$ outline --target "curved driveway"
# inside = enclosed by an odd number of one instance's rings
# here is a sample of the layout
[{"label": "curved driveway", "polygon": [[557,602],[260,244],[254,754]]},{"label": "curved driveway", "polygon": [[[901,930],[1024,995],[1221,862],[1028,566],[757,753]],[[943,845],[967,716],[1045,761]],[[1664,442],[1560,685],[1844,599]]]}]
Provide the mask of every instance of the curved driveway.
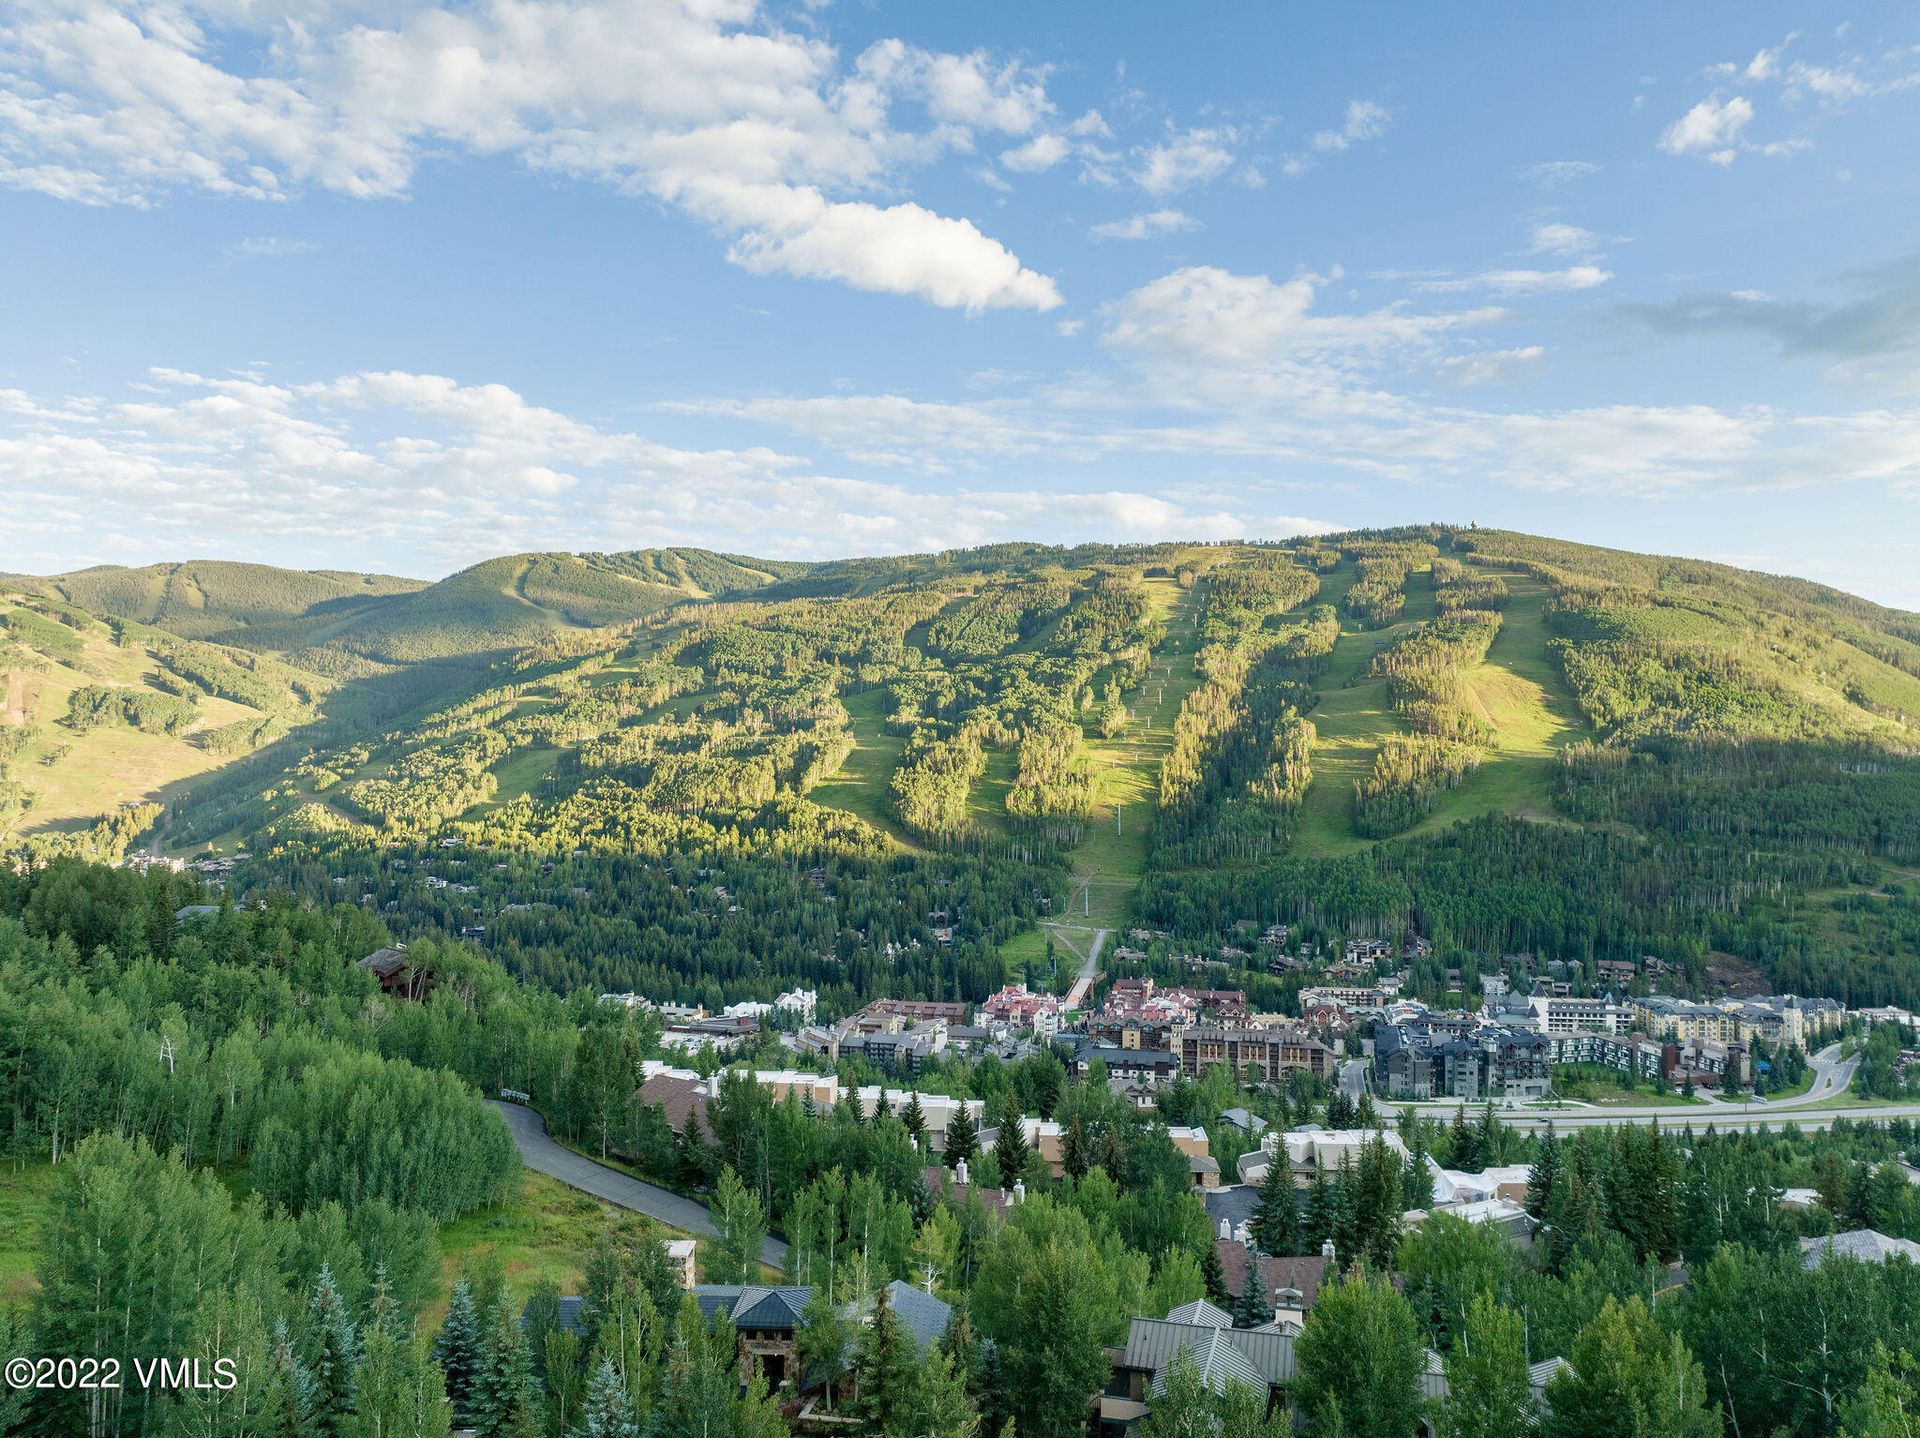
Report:
[{"label": "curved driveway", "polygon": [[[718,1233],[707,1208],[691,1199],[637,1179],[585,1157],[561,1145],[547,1133],[543,1118],[534,1110],[518,1104],[491,1100],[487,1101],[507,1122],[524,1165],[575,1189],[621,1207],[641,1213],[681,1231],[709,1238]],[[765,1263],[784,1270],[788,1254],[788,1244],[770,1236],[762,1242],[761,1257]]]}]

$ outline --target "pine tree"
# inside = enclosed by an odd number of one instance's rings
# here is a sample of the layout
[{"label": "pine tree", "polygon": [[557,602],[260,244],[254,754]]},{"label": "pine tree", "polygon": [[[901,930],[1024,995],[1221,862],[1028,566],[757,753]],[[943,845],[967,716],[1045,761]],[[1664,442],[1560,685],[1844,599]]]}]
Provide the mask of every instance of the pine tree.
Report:
[{"label": "pine tree", "polygon": [[1544,1221],[1552,1210],[1556,1193],[1563,1179],[1561,1143],[1550,1121],[1537,1142],[1535,1160],[1530,1170],[1526,1204],[1527,1212],[1537,1221]]},{"label": "pine tree", "polygon": [[629,1394],[612,1362],[603,1357],[594,1372],[588,1391],[581,1424],[576,1431],[578,1438],[639,1438],[640,1426]]},{"label": "pine tree", "polygon": [[902,1115],[902,1121],[909,1136],[917,1148],[921,1145],[926,1131],[926,1124],[924,1110],[920,1102],[917,1090],[910,1092],[909,1101]]},{"label": "pine tree", "polygon": [[479,1351],[478,1325],[469,1277],[463,1272],[453,1285],[445,1318],[433,1345],[432,1356],[444,1371],[447,1394],[457,1415],[467,1415]]},{"label": "pine tree", "polygon": [[1091,1166],[1084,1126],[1079,1114],[1075,1113],[1068,1123],[1062,1137],[1062,1163],[1065,1174],[1076,1181],[1085,1177]]},{"label": "pine tree", "polygon": [[310,1303],[310,1317],[315,1338],[311,1416],[314,1434],[331,1435],[342,1433],[355,1405],[355,1379],[360,1357],[358,1336],[350,1315],[338,1291],[329,1265],[322,1265]]},{"label": "pine tree", "polygon": [[264,1431],[273,1438],[303,1438],[310,1430],[310,1415],[313,1407],[314,1391],[313,1379],[294,1344],[286,1321],[282,1319],[276,1324],[270,1354],[270,1364],[274,1374],[270,1387]]},{"label": "pine tree", "polygon": [[1262,1177],[1257,1204],[1249,1225],[1250,1236],[1261,1252],[1277,1256],[1291,1255],[1298,1249],[1299,1209],[1290,1166],[1283,1152],[1273,1155]]},{"label": "pine tree", "polygon": [[1009,1091],[1001,1111],[996,1141],[993,1152],[1000,1171],[1002,1185],[1010,1189],[1024,1170],[1029,1149],[1023,1132],[1022,1117],[1017,1102]]},{"label": "pine tree", "polygon": [[951,1170],[964,1160],[970,1163],[977,1157],[977,1127],[965,1102],[961,1102],[946,1130],[942,1155],[943,1162]]},{"label": "pine tree", "polygon": [[887,1289],[881,1288],[876,1296],[870,1321],[857,1341],[855,1368],[857,1395],[853,1408],[869,1438],[910,1438],[907,1422],[918,1374],[919,1356],[914,1340],[891,1309]]},{"label": "pine tree", "polygon": [[1241,1292],[1237,1297],[1231,1310],[1235,1328],[1251,1329],[1272,1321],[1273,1310],[1266,1293],[1266,1281],[1257,1257],[1250,1253],[1247,1271]]},{"label": "pine tree", "polygon": [[526,1418],[530,1397],[530,1372],[522,1331],[510,1299],[503,1293],[486,1320],[471,1389],[469,1417],[478,1438],[513,1438]]},{"label": "pine tree", "polygon": [[1228,1291],[1218,1245],[1210,1242],[1204,1248],[1201,1264],[1202,1274],[1209,1300],[1219,1306],[1228,1305],[1232,1297]]}]

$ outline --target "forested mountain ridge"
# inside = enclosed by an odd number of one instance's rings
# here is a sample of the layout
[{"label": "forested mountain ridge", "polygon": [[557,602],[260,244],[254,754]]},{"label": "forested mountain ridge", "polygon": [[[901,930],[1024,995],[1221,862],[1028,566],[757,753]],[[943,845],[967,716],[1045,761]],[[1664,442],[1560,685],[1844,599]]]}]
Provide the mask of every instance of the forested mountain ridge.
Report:
[{"label": "forested mountain ridge", "polygon": [[[1919,992],[1920,618],[1793,578],[1439,524],[1268,545],[1033,546],[791,566],[683,550],[492,560],[423,589],[222,632],[233,656],[329,675],[288,738],[167,791],[161,842],[182,854],[246,845],[266,871],[328,895],[360,876],[369,899],[425,929],[477,929],[508,964],[563,985],[587,982],[733,998],[805,980],[853,999],[881,991],[976,995],[1011,970],[1065,980],[1095,931],[1145,923],[1166,932],[1150,962],[1282,921],[1322,935],[1421,932],[1452,967],[1523,948],[1573,958],[1663,955],[1703,982],[1716,953],[1740,958],[1781,983],[1861,1001]],[[1287,994],[1261,961],[1227,958],[1225,980]],[[43,594],[22,627],[85,625]],[[16,758],[8,778],[31,787],[38,775]],[[141,643],[164,631],[113,621]]]}]

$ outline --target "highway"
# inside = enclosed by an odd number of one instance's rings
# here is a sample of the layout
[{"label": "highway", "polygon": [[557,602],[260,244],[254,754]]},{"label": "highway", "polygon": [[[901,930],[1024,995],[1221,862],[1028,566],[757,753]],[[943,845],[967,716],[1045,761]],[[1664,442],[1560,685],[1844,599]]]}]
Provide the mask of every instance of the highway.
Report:
[{"label": "highway", "polygon": [[[1714,1097],[1703,1103],[1656,1105],[1597,1105],[1573,1103],[1558,1109],[1495,1106],[1502,1123],[1517,1129],[1600,1127],[1630,1123],[1652,1123],[1664,1128],[1705,1128],[1776,1127],[1791,1123],[1806,1129],[1825,1129],[1837,1118],[1855,1119],[1920,1118],[1920,1108],[1912,1104],[1857,1105],[1835,1102],[1846,1097],[1859,1056],[1843,1059],[1836,1043],[1809,1057],[1815,1079],[1805,1093],[1775,1100],[1726,1100]],[[1396,1114],[1407,1107],[1449,1121],[1461,1101],[1437,1101],[1409,1104],[1376,1098],[1375,1105],[1383,1112]],[[1340,1071],[1341,1088],[1356,1099],[1365,1087],[1368,1060],[1358,1059],[1343,1061]],[[1470,1109],[1480,1108],[1480,1103],[1466,1102]]]}]

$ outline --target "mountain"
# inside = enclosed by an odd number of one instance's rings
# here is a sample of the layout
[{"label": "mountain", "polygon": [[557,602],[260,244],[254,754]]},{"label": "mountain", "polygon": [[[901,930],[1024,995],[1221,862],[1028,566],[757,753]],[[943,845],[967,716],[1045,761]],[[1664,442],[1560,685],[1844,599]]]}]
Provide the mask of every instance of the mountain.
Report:
[{"label": "mountain", "polygon": [[[929,885],[980,884],[966,923],[984,925],[997,964],[1048,965],[1098,931],[1142,926],[1229,952],[1274,921],[1332,933],[1420,931],[1457,955],[1530,949],[1632,959],[1657,953],[1684,970],[1729,963],[1854,999],[1920,990],[1896,956],[1920,935],[1920,618],[1798,579],[1496,531],[1429,525],[1268,545],[1006,546],[803,566],[684,550],[503,557],[424,587],[371,596],[362,576],[304,576],[327,593],[309,605],[227,596],[105,621],[53,596],[15,591],[7,632],[51,670],[30,716],[42,737],[16,751],[7,782],[38,797],[19,831],[80,819],[79,780],[49,809],[54,780],[107,742],[198,751],[191,764],[115,778],[95,799],[163,798],[168,847],[245,846],[283,860],[461,840],[509,854],[732,856],[777,895],[798,854],[927,867]],[[67,708],[86,677],[190,700],[195,716],[93,697],[78,734]],[[798,924],[799,896],[746,906],[761,924]],[[215,611],[234,620],[191,649],[176,629]],[[502,943],[527,922],[450,909],[440,898],[436,923],[491,916]],[[82,588],[57,589],[127,610],[129,583]],[[211,731],[245,740],[220,764],[203,749]],[[81,655],[49,654],[48,636],[79,636]]]},{"label": "mountain", "polygon": [[487,654],[532,644],[563,630],[619,624],[646,617],[674,604],[746,592],[804,572],[806,565],[753,559],[694,549],[660,549],[611,554],[535,553],[488,560],[432,584],[332,622],[321,622],[302,635],[289,630],[280,637],[306,648],[333,648],[392,663]]},{"label": "mountain", "polygon": [[223,561],[195,561],[130,568],[103,565],[38,581],[41,591],[98,616],[135,620],[189,638],[235,641],[240,630],[320,614],[343,615],[356,612],[381,600],[421,589],[423,582],[389,576],[331,571],[294,571],[263,565]]}]

